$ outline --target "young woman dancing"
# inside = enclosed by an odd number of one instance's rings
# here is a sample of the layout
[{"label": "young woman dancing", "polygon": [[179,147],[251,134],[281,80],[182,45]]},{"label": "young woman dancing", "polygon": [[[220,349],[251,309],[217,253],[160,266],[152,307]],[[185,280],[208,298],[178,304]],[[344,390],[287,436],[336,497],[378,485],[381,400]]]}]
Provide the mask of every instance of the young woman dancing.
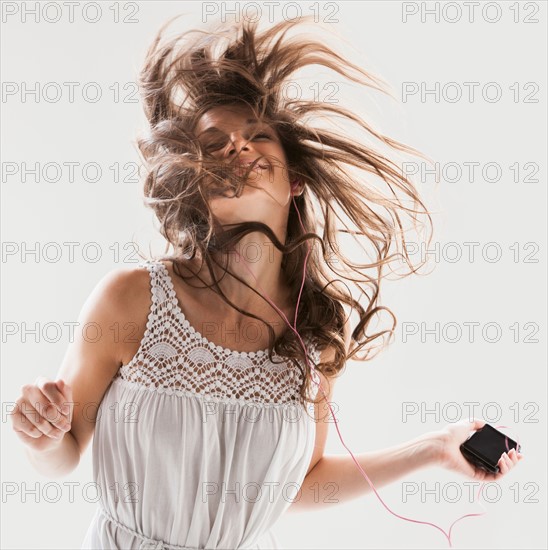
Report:
[{"label": "young woman dancing", "polygon": [[[285,87],[296,70],[318,64],[356,82],[384,92],[382,81],[351,63],[320,42],[299,34],[289,39],[287,33],[304,21],[293,19],[259,32],[255,23],[225,25],[166,38],[164,25],[149,50],[139,79],[150,128],[137,142],[147,167],[144,189],[147,204],[154,210],[173,253],[109,272],[89,296],[78,319],[81,327],[93,322],[103,336],[93,342],[80,333],[69,347],[55,382],[43,377],[23,387],[13,425],[36,469],[51,477],[65,476],[76,468],[93,435],[93,472],[102,496],[82,548],[250,549],[279,547],[271,528],[286,511],[311,510],[333,505],[333,485],[337,502],[346,502],[372,491],[351,455],[324,455],[334,387],[348,359],[371,360],[394,332],[395,316],[378,302],[384,267],[397,257],[410,267],[406,251],[391,253],[392,243],[405,245],[403,217],[431,219],[414,186],[384,153],[315,122],[342,117],[387,150],[418,154],[415,150],[379,133],[357,115],[338,104],[287,98]],[[426,465],[440,465],[478,480],[499,479],[520,460],[514,450],[501,458],[496,476],[474,468],[462,455],[458,446],[484,421],[460,422],[387,449],[359,454],[356,459],[378,489]],[[352,259],[344,255],[337,233],[353,236]],[[372,328],[384,310],[393,320],[388,329]],[[355,327],[349,322],[352,311],[359,317]]]}]

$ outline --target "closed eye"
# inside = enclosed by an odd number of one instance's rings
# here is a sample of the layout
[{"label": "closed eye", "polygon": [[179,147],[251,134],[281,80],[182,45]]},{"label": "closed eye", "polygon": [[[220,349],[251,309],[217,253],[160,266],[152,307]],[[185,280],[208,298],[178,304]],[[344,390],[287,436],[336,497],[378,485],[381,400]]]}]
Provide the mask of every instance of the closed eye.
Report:
[{"label": "closed eye", "polygon": [[[206,146],[206,150],[215,150],[219,149],[224,146],[224,142],[219,142],[221,143],[213,143]],[[251,139],[264,138],[271,139],[270,135],[266,133],[259,133],[252,137]]]},{"label": "closed eye", "polygon": [[224,143],[215,143],[206,146],[206,150],[215,150],[219,149],[224,146]]}]

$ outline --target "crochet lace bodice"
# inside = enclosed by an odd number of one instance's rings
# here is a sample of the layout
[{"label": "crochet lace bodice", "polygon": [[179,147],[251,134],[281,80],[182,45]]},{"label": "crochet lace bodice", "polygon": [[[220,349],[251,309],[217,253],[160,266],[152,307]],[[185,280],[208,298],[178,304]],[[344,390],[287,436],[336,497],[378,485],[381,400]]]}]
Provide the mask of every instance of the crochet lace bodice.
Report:
[{"label": "crochet lace bodice", "polygon": [[[269,360],[267,350],[252,352],[240,352],[216,345],[190,325],[179,305],[171,278],[165,265],[161,261],[154,262],[148,261],[143,264],[149,269],[152,301],[145,332],[137,352],[130,362],[120,368],[117,377],[129,383],[133,383],[161,393],[181,395],[187,393],[206,397],[214,401],[253,403],[263,405],[280,405],[299,401],[299,389],[303,379],[300,368],[273,352],[274,362]],[[310,360],[314,366],[318,363],[319,353],[311,340],[304,339]]]}]

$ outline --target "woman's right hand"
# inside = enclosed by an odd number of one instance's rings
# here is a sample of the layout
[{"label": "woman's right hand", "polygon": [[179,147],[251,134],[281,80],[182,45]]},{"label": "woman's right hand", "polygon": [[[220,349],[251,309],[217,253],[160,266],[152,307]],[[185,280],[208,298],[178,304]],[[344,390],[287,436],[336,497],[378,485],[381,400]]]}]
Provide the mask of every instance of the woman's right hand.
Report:
[{"label": "woman's right hand", "polygon": [[61,443],[65,433],[71,429],[72,414],[74,405],[72,401],[72,388],[61,379],[54,382],[43,377],[38,377],[34,384],[25,385],[21,387],[21,395],[16,402],[16,409],[11,413],[13,429],[28,448],[38,451],[47,451],[58,447]]}]

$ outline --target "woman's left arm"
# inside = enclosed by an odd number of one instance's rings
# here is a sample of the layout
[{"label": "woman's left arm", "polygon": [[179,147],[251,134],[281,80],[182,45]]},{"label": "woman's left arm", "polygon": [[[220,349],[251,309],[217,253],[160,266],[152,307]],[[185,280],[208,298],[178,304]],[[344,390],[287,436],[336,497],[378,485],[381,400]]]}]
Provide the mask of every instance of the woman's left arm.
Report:
[{"label": "woman's left arm", "polygon": [[[482,420],[464,420],[447,426],[442,430],[426,433],[409,441],[384,449],[354,455],[376,489],[383,487],[421,468],[432,466],[438,466],[455,471],[479,481],[496,481],[505,475],[523,457],[512,449],[508,454],[504,454],[499,461],[500,473],[490,474],[470,464],[459,451],[460,444],[465,441],[472,431],[479,429],[486,423]],[[312,510],[335,504],[347,502],[372,492],[370,485],[356,465],[352,455],[323,455],[306,476],[297,495],[289,508],[291,512]]]}]

